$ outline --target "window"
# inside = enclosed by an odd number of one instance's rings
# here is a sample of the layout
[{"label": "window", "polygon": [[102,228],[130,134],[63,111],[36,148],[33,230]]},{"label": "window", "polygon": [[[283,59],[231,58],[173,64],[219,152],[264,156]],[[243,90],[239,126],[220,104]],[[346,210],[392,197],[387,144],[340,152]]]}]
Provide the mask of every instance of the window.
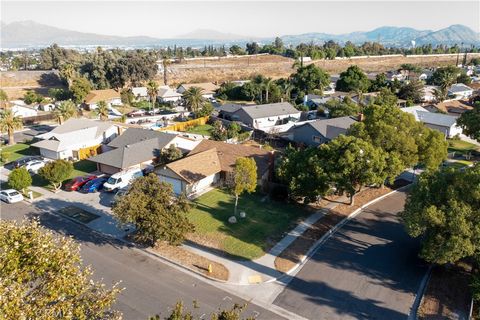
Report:
[{"label": "window", "polygon": [[322,143],[322,140],[320,136],[312,136],[312,138],[313,142],[320,143]]}]

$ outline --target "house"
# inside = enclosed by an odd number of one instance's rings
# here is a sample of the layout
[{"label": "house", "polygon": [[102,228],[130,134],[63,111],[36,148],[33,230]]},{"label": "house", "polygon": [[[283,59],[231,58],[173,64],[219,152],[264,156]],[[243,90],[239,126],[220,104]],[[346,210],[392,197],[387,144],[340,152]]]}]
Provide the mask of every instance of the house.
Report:
[{"label": "house", "polygon": [[234,121],[233,117],[235,113],[243,107],[246,105],[236,104],[224,104],[215,109],[218,113],[219,117],[227,120]]},{"label": "house", "polygon": [[106,102],[108,106],[117,105],[122,105],[120,93],[112,89],[106,89],[102,90],[93,90],[88,94],[84,100],[84,104],[88,110],[94,110],[98,108],[98,102],[102,101]]},{"label": "house", "polygon": [[433,102],[436,100],[435,93],[436,90],[440,90],[438,86],[430,85],[425,85],[422,90],[423,90],[423,101],[426,102]]},{"label": "house", "polygon": [[23,118],[30,117],[34,117],[38,115],[38,113],[34,108],[24,104],[14,104],[10,106],[10,109],[15,116],[18,116]]},{"label": "house", "polygon": [[428,127],[439,131],[444,134],[448,138],[452,138],[458,134],[462,134],[462,129],[458,126],[456,124],[457,117],[440,113],[430,112],[426,109],[420,106],[415,106],[401,109],[403,111],[408,113],[413,114],[416,120],[423,123]]},{"label": "house", "polygon": [[422,70],[418,76],[418,80],[422,81],[426,81],[432,77],[433,76],[433,72],[432,70],[424,69],[426,70]]},{"label": "house", "polygon": [[453,85],[448,89],[448,95],[453,97],[456,99],[466,99],[470,98],[473,94],[473,89],[466,85],[462,83],[458,83]]},{"label": "house", "polygon": [[176,91],[168,86],[162,86],[158,88],[157,96],[157,100],[162,103],[175,102],[179,101],[182,97],[182,94]]},{"label": "house", "polygon": [[150,167],[160,155],[161,151],[173,145],[177,147],[185,153],[190,151],[199,141],[195,144],[187,143],[187,139],[173,134],[138,128],[128,128],[125,132],[108,143],[104,152],[88,159],[90,161],[95,162],[99,171],[108,174],[113,174],[122,171],[134,168],[139,168],[144,169]]},{"label": "house", "polygon": [[472,110],[473,108],[472,104],[468,101],[464,100],[450,100],[446,101],[441,102],[443,103],[438,103],[434,105],[431,105],[436,109],[435,111],[448,114],[450,115],[459,117],[461,114],[469,110]]},{"label": "house", "polygon": [[101,145],[109,142],[117,136],[119,128],[112,123],[85,119],[70,119],[61,125],[46,133],[36,136],[40,141],[31,145],[40,149],[40,154],[46,158],[55,159],[84,159],[97,154],[101,150]]},{"label": "house", "polygon": [[197,87],[201,89],[202,89],[202,96],[206,99],[213,98],[213,97],[216,93],[216,91],[220,88],[217,84],[206,82],[208,83],[202,83],[184,84],[180,85],[177,89],[178,93],[182,94],[186,91],[192,87]]},{"label": "house", "polygon": [[419,121],[418,114],[418,112],[429,112],[427,109],[421,106],[412,106],[410,107],[402,108],[401,110],[404,112],[408,113],[413,115],[417,121]]},{"label": "house", "polygon": [[262,149],[250,146],[228,144],[224,142],[209,140],[202,140],[197,147],[190,152],[188,156],[184,158],[165,165],[165,166],[157,168],[156,173],[161,181],[172,184],[175,194],[185,193],[188,197],[193,197],[201,194],[213,187],[228,184],[233,178],[233,174],[236,160],[240,157],[249,157],[255,160],[257,167],[258,184],[261,185],[267,180],[273,165],[273,153]]},{"label": "house", "polygon": [[148,92],[146,87],[133,87],[132,86],[131,91],[137,101],[142,100],[148,100],[149,98]]},{"label": "house", "polygon": [[266,131],[270,131],[273,127],[285,124],[289,122],[295,122],[299,120],[301,115],[301,112],[287,102],[276,103],[259,105],[243,106],[232,114],[232,120],[239,121],[252,128]]},{"label": "house", "polygon": [[299,125],[295,125],[282,135],[285,138],[298,144],[309,146],[317,146],[336,138],[341,134],[345,134],[352,124],[357,123],[357,118],[347,116],[345,117],[334,118],[328,119],[318,120],[305,122]]},{"label": "house", "polygon": [[56,105],[52,102],[41,102],[43,103],[39,103],[37,107],[39,111],[49,112],[53,111],[56,107]]}]

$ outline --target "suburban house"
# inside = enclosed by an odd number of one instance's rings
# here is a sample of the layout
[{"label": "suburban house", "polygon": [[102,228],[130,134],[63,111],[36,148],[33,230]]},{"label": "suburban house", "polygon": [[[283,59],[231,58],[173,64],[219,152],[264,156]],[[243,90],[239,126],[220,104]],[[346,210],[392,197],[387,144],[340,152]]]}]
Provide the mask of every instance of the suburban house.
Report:
[{"label": "suburban house", "polygon": [[45,112],[49,112],[53,111],[56,107],[55,103],[51,102],[42,102],[37,105],[37,110],[43,111]]},{"label": "suburban house", "polygon": [[403,111],[408,113],[413,114],[416,120],[423,123],[428,127],[439,131],[444,134],[447,138],[451,138],[457,135],[462,134],[462,129],[458,126],[456,124],[457,117],[440,113],[430,112],[426,109],[420,106],[415,106],[401,109]]},{"label": "suburban house", "polygon": [[132,93],[137,101],[142,100],[148,100],[149,98],[148,92],[146,87],[132,87],[131,89]]},{"label": "suburban house", "polygon": [[179,101],[182,97],[182,94],[176,91],[168,86],[160,86],[157,93],[157,100],[164,103],[173,102]]},{"label": "suburban house", "polygon": [[113,174],[122,171],[134,168],[139,168],[144,169],[152,166],[155,161],[159,157],[162,150],[167,148],[172,144],[179,148],[184,153],[191,151],[199,142],[191,143],[192,141],[174,134],[138,128],[128,128],[124,133],[114,139],[105,146],[102,153],[90,158],[89,161],[95,162],[99,171],[108,174]]},{"label": "suburban house", "polygon": [[318,120],[305,122],[301,124],[292,126],[289,130],[282,134],[283,137],[298,144],[309,146],[317,146],[327,142],[337,137],[342,134],[345,134],[352,124],[357,123],[357,118],[347,116],[345,117],[334,118],[328,119]]},{"label": "suburban house", "polygon": [[120,93],[112,89],[106,89],[102,90],[92,90],[85,98],[83,103],[86,108],[90,110],[94,110],[98,108],[98,102],[102,101],[106,102],[108,106],[117,105],[122,105]]},{"label": "suburban house", "polygon": [[117,126],[111,123],[84,119],[70,119],[61,125],[46,133],[36,136],[40,141],[31,145],[40,149],[40,154],[46,158],[55,159],[84,159],[95,155],[101,151],[101,145],[109,142],[117,136],[119,130]]},{"label": "suburban house", "polygon": [[468,101],[464,100],[449,100],[447,101],[443,101],[442,103],[438,103],[432,106],[434,108],[436,112],[440,111],[442,113],[446,113],[450,115],[458,117],[463,113],[469,110],[472,110],[473,108],[472,104]]},{"label": "suburban house", "polygon": [[237,104],[233,104],[229,103],[230,104],[226,104],[222,105],[215,109],[218,113],[219,117],[228,120],[233,121],[234,114],[243,107],[246,105]]},{"label": "suburban house", "polygon": [[448,95],[453,97],[456,99],[466,99],[470,98],[473,94],[473,89],[466,85],[462,83],[458,83],[453,85],[448,89]]},{"label": "suburban house", "polygon": [[161,181],[172,184],[173,190],[176,194],[184,193],[190,197],[195,197],[209,190],[213,187],[227,184],[232,181],[236,160],[240,157],[250,157],[255,160],[257,167],[258,184],[261,185],[268,180],[269,174],[273,167],[274,153],[256,147],[230,144],[224,142],[209,140],[202,140],[196,148],[191,151],[187,157],[181,159],[157,168],[156,173]]},{"label": "suburban house", "polygon": [[219,86],[213,83],[206,82],[208,83],[202,83],[184,84],[180,85],[177,89],[178,93],[182,94],[186,91],[192,87],[197,87],[201,89],[202,89],[202,95],[205,99],[212,98],[216,93],[216,92],[219,88]]},{"label": "suburban house", "polygon": [[423,101],[426,102],[433,102],[436,100],[435,93],[436,90],[440,90],[438,86],[429,85],[425,85],[422,90],[423,92]]},{"label": "suburban house", "polygon": [[286,124],[290,122],[295,122],[299,120],[301,115],[301,112],[287,102],[276,103],[259,105],[243,106],[231,115],[232,120],[239,121],[252,128],[266,131],[270,131],[273,127]]}]

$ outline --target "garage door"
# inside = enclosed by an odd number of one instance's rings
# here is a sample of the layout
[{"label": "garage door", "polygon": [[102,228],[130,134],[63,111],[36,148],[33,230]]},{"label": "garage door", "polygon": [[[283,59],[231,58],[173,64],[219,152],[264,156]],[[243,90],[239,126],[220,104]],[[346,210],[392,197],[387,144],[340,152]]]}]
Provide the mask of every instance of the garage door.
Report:
[{"label": "garage door", "polygon": [[180,180],[164,176],[159,176],[160,181],[168,183],[172,185],[173,186],[173,190],[176,195],[180,194],[183,192],[182,188],[182,184]]}]

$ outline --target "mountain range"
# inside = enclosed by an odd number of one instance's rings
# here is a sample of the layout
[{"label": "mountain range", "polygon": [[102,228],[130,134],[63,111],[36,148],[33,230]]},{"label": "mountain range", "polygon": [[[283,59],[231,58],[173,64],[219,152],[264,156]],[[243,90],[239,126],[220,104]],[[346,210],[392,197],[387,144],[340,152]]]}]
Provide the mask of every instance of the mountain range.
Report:
[{"label": "mountain range", "polygon": [[[205,29],[201,29],[169,39],[162,39],[145,36],[133,36],[127,37],[87,33],[63,29],[31,21],[23,21],[6,24],[2,22],[0,28],[2,48],[30,48],[43,47],[55,43],[60,45],[80,47],[84,46],[141,47],[185,46],[200,47],[206,45],[219,45],[244,44],[249,41],[256,41],[260,43],[270,43],[275,38],[258,38],[226,33]],[[284,43],[294,45],[304,42],[322,43],[331,40],[341,43],[349,41],[358,44],[368,41],[376,41],[388,46],[410,46],[413,40],[417,45],[430,44],[434,45],[443,44],[450,45],[463,43],[465,45],[480,45],[480,34],[463,25],[453,25],[437,31],[429,30],[418,30],[413,28],[384,26],[370,31],[363,32],[359,31],[346,34],[307,33],[296,35],[287,35],[281,36]]]}]

